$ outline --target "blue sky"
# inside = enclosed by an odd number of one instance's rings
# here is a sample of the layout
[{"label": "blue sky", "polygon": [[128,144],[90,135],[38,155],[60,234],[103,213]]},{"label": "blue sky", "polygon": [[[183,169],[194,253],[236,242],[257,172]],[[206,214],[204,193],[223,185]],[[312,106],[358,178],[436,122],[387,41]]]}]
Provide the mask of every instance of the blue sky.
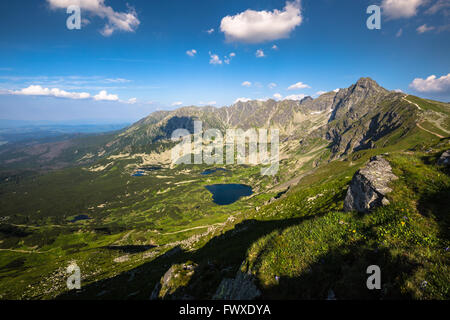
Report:
[{"label": "blue sky", "polygon": [[[386,88],[444,101],[450,101],[450,0],[305,0],[299,1],[257,0],[150,0],[33,0],[21,1],[5,0],[0,2],[0,119],[65,121],[70,120],[98,120],[114,122],[134,121],[156,110],[169,110],[180,106],[210,104],[217,106],[230,105],[238,99],[298,99],[305,95],[317,96],[321,92],[349,86],[362,76],[370,76]],[[68,30],[66,7],[71,4],[80,4],[83,23],[80,30]],[[368,30],[366,8],[372,4],[381,5],[381,30]]]}]

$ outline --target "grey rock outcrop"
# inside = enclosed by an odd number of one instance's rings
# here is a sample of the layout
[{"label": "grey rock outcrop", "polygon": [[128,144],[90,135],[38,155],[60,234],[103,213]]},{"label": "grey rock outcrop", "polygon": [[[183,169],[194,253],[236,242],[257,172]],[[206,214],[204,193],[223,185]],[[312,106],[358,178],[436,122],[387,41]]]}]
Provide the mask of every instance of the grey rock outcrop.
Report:
[{"label": "grey rock outcrop", "polygon": [[448,151],[443,152],[439,159],[438,158],[437,164],[443,166],[450,166],[450,150],[446,150]]},{"label": "grey rock outcrop", "polygon": [[172,265],[166,273],[161,277],[160,282],[156,284],[151,294],[150,298],[151,300],[164,299],[179,299],[184,300],[191,299],[191,297],[184,293],[184,289],[186,289],[186,286],[190,281],[195,272],[197,265],[192,263],[185,263],[183,264],[176,264]]},{"label": "grey rock outcrop", "polygon": [[261,293],[254,283],[254,278],[250,274],[244,273],[239,270],[236,275],[235,279],[224,278],[221,282],[212,299],[219,300],[252,300],[260,296]]},{"label": "grey rock outcrop", "polygon": [[392,173],[392,169],[388,161],[381,156],[371,157],[370,162],[364,167],[356,172],[349,186],[344,203],[344,211],[350,211],[367,212],[377,207],[390,204],[385,195],[393,190],[388,186],[391,181],[398,178]]}]

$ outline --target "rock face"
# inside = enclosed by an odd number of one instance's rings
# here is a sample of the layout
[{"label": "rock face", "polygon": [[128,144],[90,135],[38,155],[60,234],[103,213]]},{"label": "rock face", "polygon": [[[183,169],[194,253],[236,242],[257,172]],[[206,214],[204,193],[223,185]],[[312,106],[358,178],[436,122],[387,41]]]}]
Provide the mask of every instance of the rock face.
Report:
[{"label": "rock face", "polygon": [[388,161],[381,156],[371,157],[370,162],[363,168],[356,172],[349,186],[344,203],[344,211],[350,211],[367,212],[377,207],[389,204],[389,201],[385,198],[386,194],[392,191],[388,186],[389,182],[398,178],[392,173],[392,169]]},{"label": "rock face", "polygon": [[437,162],[438,165],[445,166],[450,166],[450,150],[447,150],[441,155]]},{"label": "rock face", "polygon": [[189,262],[182,264],[173,264],[170,268],[156,285],[152,293],[150,298],[151,300],[164,299],[175,299],[188,300],[192,298],[184,294],[183,290],[189,283],[198,265]]},{"label": "rock face", "polygon": [[261,293],[254,283],[254,278],[249,274],[238,271],[234,279],[224,278],[220,284],[216,292],[213,297],[213,299],[218,300],[252,300],[260,296]]}]

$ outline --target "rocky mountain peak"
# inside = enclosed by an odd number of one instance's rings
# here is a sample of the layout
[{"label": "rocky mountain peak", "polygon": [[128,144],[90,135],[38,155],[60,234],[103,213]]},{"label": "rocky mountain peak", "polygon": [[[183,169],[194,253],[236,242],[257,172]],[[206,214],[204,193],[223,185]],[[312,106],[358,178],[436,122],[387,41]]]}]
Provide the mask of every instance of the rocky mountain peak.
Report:
[{"label": "rocky mountain peak", "polygon": [[377,82],[369,77],[362,77],[356,82],[355,86],[363,88],[372,89],[370,88],[380,89],[378,88],[383,89]]}]

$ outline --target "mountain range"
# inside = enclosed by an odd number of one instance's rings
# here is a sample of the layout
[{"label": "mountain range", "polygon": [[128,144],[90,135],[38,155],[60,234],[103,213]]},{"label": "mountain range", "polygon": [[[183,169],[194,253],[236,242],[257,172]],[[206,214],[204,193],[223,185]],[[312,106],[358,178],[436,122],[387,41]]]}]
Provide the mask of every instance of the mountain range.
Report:
[{"label": "mountain range", "polygon": [[[106,133],[26,140],[0,145],[0,298],[39,299],[193,299],[248,299],[259,298],[278,299],[375,298],[449,299],[448,250],[449,240],[448,193],[450,186],[449,168],[437,161],[450,147],[450,104],[387,90],[369,78],[362,78],[349,87],[325,93],[316,98],[306,97],[301,100],[240,101],[223,108],[189,106],[170,111],[158,111],[123,129]],[[278,129],[280,133],[280,168],[276,176],[261,176],[258,165],[174,165],[171,160],[171,133],[177,129],[186,129],[193,134],[194,121],[202,121],[204,129]],[[226,205],[219,205],[207,187],[213,185],[245,185],[253,191]],[[69,291],[65,285],[65,267],[74,261],[81,267],[83,290]],[[383,290],[369,291],[366,286],[366,267],[379,264],[383,275]]]}]

